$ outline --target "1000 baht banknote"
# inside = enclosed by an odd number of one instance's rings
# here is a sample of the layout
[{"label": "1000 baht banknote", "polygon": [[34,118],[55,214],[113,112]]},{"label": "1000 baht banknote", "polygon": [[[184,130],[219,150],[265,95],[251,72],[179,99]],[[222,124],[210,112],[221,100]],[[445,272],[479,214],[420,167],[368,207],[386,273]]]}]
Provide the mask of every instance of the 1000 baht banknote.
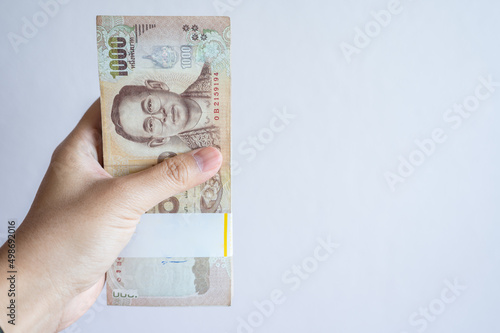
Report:
[{"label": "1000 baht banknote", "polygon": [[230,305],[232,293],[232,257],[209,257],[127,258],[119,257],[107,273],[107,297],[109,305],[136,306],[189,306],[212,305]]},{"label": "1000 baht banknote", "polygon": [[[230,26],[228,17],[152,17],[130,16],[97,16],[97,44],[101,99],[104,167],[114,177],[141,171],[177,154],[205,146],[216,146],[223,154],[223,163],[219,172],[207,182],[183,193],[167,198],[146,213],[163,213],[160,224],[155,225],[144,218],[138,225],[136,236],[148,238],[139,240],[125,249],[127,256],[118,258],[108,272],[107,287],[108,304],[133,306],[202,305],[230,305],[232,289],[232,268],[230,223],[231,205],[230,153]],[[196,237],[205,237],[204,229],[215,238],[204,248],[193,242],[192,225],[182,229],[182,219],[174,223],[171,213],[186,214],[187,220],[193,216],[199,229]],[[187,230],[186,241],[175,239],[175,251],[165,243],[166,233],[175,226],[179,230]],[[151,244],[139,252],[137,244]],[[214,215],[212,222],[199,213]],[[182,246],[195,247],[187,249],[184,255]],[[172,250],[176,255],[168,255]]]},{"label": "1000 baht banknote", "polygon": [[229,17],[146,17],[98,16],[97,21],[97,38],[103,133],[104,168],[114,177],[138,171],[156,164],[164,159],[199,147],[212,146],[219,148],[223,155],[223,164],[218,174],[206,183],[184,193],[168,198],[150,211],[157,213],[230,213],[230,34]]}]

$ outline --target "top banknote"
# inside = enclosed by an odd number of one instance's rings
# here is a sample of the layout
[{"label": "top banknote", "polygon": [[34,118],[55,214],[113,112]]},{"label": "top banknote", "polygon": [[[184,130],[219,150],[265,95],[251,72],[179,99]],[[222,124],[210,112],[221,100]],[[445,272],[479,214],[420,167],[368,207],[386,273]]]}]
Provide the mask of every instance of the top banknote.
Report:
[{"label": "top banknote", "polygon": [[187,17],[97,16],[97,39],[103,133],[104,168],[113,176],[120,176],[145,169],[177,154],[205,146],[215,146],[223,153],[223,164],[218,174],[205,183],[193,189],[165,200],[148,213],[230,213],[230,41],[231,35],[229,17]]}]

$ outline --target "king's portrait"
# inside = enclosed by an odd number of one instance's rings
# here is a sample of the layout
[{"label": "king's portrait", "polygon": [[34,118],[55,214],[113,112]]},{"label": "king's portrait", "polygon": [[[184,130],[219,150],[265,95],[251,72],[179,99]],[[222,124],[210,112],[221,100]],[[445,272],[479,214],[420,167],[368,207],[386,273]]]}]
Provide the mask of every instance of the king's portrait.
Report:
[{"label": "king's portrait", "polygon": [[177,136],[192,149],[204,146],[218,146],[219,130],[208,121],[208,117],[203,116],[210,104],[211,94],[211,80],[210,65],[205,63],[198,78],[183,92],[179,94],[171,91],[166,83],[160,81],[147,79],[143,85],[124,85],[114,98],[111,113],[111,119],[114,125],[116,133],[127,140],[144,144],[152,148],[167,144],[172,137]]}]

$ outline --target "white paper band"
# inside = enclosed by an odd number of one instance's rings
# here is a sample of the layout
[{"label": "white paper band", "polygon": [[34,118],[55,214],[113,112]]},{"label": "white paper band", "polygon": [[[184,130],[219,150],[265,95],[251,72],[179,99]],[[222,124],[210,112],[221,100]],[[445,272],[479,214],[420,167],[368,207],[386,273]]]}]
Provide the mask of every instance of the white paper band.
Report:
[{"label": "white paper band", "polygon": [[143,214],[134,235],[129,243],[120,253],[120,257],[217,257],[232,256],[232,214]]}]

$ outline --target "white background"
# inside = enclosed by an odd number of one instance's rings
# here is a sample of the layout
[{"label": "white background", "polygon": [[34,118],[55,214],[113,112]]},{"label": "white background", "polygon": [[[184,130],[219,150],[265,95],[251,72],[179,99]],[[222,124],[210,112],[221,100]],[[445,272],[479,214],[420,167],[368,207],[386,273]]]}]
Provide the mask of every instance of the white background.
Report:
[{"label": "white background", "polygon": [[[442,119],[447,109],[474,93],[480,75],[500,81],[500,5],[498,1],[400,0],[403,10],[348,63],[339,46],[343,41],[352,45],[356,29],[373,20],[370,11],[386,10],[389,0],[341,1],[279,1],[221,0],[233,9],[224,13],[232,18],[232,76],[233,158],[242,168],[233,178],[234,246],[234,298],[232,307],[162,308],[103,307],[103,294],[93,309],[66,332],[237,332],[239,319],[253,318],[255,327],[240,332],[415,332],[424,325],[412,325],[408,318],[421,307],[437,306],[446,281],[456,279],[468,288],[427,325],[425,332],[500,332],[498,316],[500,294],[499,195],[500,86],[456,131]],[[5,237],[7,218],[24,219],[53,151],[99,94],[95,36],[95,15],[218,15],[213,1],[93,1],[71,0],[16,53],[7,38],[9,31],[20,35],[24,16],[30,20],[41,8],[37,1],[3,1],[0,16],[1,115],[0,218]],[[397,171],[400,155],[407,158],[417,147],[414,141],[428,139],[435,128],[443,128],[448,138],[392,192],[383,174]],[[312,256],[319,237],[330,237],[341,246],[292,292],[292,284],[281,278],[291,267]],[[237,148],[269,127],[275,109],[293,114],[295,118],[252,159]],[[283,290],[286,300],[260,323],[255,302],[266,300],[274,289]]]}]

